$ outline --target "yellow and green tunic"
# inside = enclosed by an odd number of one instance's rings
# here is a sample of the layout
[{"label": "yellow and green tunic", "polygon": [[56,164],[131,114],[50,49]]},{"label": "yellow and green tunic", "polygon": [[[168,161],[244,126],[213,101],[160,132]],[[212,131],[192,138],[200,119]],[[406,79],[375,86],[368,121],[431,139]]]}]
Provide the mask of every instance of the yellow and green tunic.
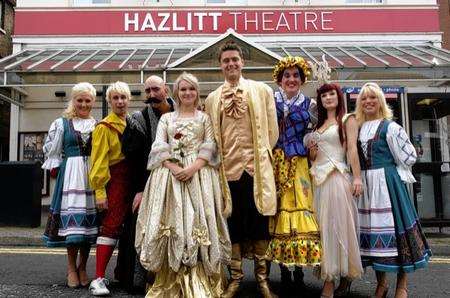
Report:
[{"label": "yellow and green tunic", "polygon": [[311,100],[299,92],[294,98],[287,99],[283,91],[277,91],[275,96],[280,136],[273,153],[274,159],[273,164],[277,192],[278,208],[276,215],[270,218],[269,225],[269,231],[272,237],[267,252],[268,259],[289,266],[312,266],[320,264],[321,257],[320,234],[313,208],[313,196],[312,187],[303,139],[306,129],[311,120]]}]

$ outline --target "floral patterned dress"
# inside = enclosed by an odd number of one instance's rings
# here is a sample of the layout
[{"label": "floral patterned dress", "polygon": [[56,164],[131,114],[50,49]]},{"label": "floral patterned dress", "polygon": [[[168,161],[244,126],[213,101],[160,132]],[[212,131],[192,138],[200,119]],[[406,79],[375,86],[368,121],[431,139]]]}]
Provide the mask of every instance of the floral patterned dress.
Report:
[{"label": "floral patterned dress", "polygon": [[[218,297],[222,294],[223,284],[222,265],[231,262],[231,244],[226,221],[223,215],[223,201],[219,174],[217,170],[219,164],[210,118],[204,113],[197,110],[194,118],[178,118],[178,112],[168,113],[162,116],[158,125],[156,137],[149,157],[148,168],[151,172],[143,196],[136,227],[136,246],[142,265],[148,270],[156,273],[156,280],[147,294],[148,297]],[[178,162],[184,168],[195,162],[197,158],[205,159],[208,164],[201,169],[187,182],[178,181],[166,167],[162,166],[163,161],[170,160]]]}]

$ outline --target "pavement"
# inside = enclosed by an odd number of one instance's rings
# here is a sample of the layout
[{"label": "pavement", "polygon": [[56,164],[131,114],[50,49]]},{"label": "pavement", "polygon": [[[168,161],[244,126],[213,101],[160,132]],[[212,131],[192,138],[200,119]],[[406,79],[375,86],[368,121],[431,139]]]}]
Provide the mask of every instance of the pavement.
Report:
[{"label": "pavement", "polygon": [[[43,247],[44,245],[42,238],[48,214],[48,205],[44,205],[42,209],[41,220],[41,224],[38,228],[6,226],[0,226],[0,247],[15,246],[20,246]],[[424,230],[434,255],[441,256],[450,256],[450,227],[445,227],[440,230],[436,227],[425,227]]]},{"label": "pavement", "polygon": [[[23,227],[5,226],[0,226],[0,247],[16,246],[41,247],[45,246],[42,240],[43,234],[47,220],[48,214],[48,205],[43,205],[41,216],[41,225],[36,228]],[[450,227],[444,227],[440,229],[436,227],[423,227],[434,256],[450,256]]]}]

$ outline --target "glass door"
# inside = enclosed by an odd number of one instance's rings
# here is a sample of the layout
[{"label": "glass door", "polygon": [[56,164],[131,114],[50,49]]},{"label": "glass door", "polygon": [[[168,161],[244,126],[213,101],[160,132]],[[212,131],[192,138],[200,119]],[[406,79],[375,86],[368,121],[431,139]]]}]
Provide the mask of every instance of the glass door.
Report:
[{"label": "glass door", "polygon": [[421,219],[424,224],[441,225],[450,224],[450,155],[449,144],[450,136],[449,132],[450,124],[450,98],[448,94],[441,93],[437,94],[408,94],[409,115],[410,121],[411,134],[410,138],[416,148],[418,158],[416,163],[413,168],[413,173],[417,181],[413,186],[414,198],[414,203]]}]

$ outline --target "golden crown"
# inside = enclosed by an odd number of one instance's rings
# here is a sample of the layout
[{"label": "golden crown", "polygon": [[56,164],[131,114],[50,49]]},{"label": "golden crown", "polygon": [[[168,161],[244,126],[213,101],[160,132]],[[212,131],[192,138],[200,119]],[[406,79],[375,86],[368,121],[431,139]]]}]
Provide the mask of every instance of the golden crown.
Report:
[{"label": "golden crown", "polygon": [[278,76],[280,73],[284,72],[285,69],[293,67],[298,67],[303,71],[305,78],[305,83],[307,79],[311,74],[311,69],[308,63],[304,58],[298,56],[292,57],[294,56],[287,56],[278,61],[278,62],[275,66],[273,71],[273,75],[272,75],[275,82],[277,82]]}]

